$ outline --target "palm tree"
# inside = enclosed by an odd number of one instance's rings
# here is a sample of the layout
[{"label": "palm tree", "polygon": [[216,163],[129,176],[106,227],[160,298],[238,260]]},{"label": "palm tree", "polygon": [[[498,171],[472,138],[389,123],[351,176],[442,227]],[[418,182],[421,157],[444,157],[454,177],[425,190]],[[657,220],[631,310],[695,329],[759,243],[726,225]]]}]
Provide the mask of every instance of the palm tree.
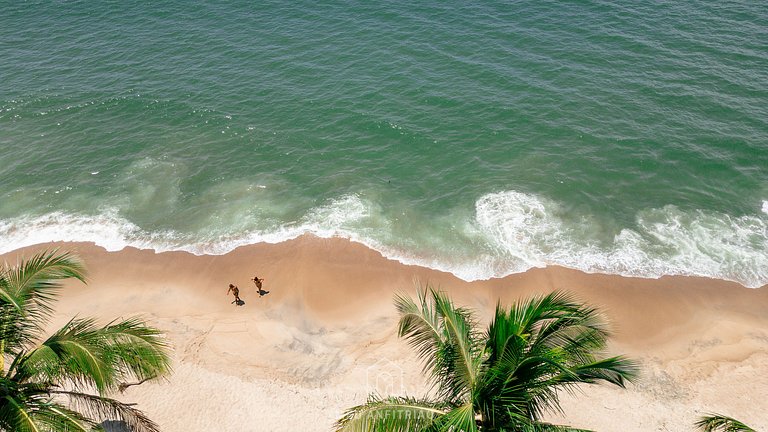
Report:
[{"label": "palm tree", "polygon": [[717,414],[711,414],[706,416],[701,417],[700,420],[695,423],[695,426],[702,432],[756,432],[756,431],[743,423],[733,418]]},{"label": "palm tree", "polygon": [[130,430],[142,432],[158,431],[157,425],[134,407],[105,396],[119,388],[122,380],[162,377],[170,371],[169,348],[160,331],[135,318],[114,321],[100,328],[93,319],[73,318],[53,334],[44,339],[44,331],[53,313],[53,307],[64,279],[74,278],[85,282],[83,266],[70,254],[53,251],[40,253],[14,267],[6,265],[0,268],[0,405],[0,431],[43,432],[103,430],[98,423],[106,419],[121,419]]},{"label": "palm tree", "polygon": [[572,431],[576,429],[544,423],[540,420],[545,410],[559,410],[558,390],[574,390],[576,385],[603,381],[624,387],[625,381],[634,378],[637,368],[635,363],[622,357],[614,357],[598,360],[595,355],[605,347],[608,333],[596,310],[576,302],[567,295],[557,292],[523,301],[508,309],[497,305],[494,318],[485,332],[479,332],[477,319],[469,309],[455,306],[445,294],[429,287],[419,293],[417,302],[406,296],[396,296],[395,304],[400,316],[399,332],[418,353],[432,387],[429,396],[422,398],[371,396],[366,404],[349,409],[335,425],[338,432],[378,431],[397,432],[402,431],[459,432],[482,431]]}]

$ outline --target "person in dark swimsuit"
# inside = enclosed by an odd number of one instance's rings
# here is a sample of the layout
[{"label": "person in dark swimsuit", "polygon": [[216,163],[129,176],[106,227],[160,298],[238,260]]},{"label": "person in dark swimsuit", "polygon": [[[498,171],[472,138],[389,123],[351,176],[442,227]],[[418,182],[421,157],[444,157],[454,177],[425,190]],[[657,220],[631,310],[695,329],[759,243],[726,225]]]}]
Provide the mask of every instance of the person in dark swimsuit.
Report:
[{"label": "person in dark swimsuit", "polygon": [[265,279],[261,278],[263,279],[258,278],[258,276],[254,276],[252,280],[256,286],[258,290],[260,297],[262,297],[266,294],[270,292],[269,291],[265,291],[262,289],[263,285],[264,284],[262,284]]},{"label": "person in dark swimsuit", "polygon": [[240,305],[242,301],[239,297],[239,288],[233,284],[229,284],[229,289],[227,293],[228,296],[231,291],[234,295],[235,299],[232,303],[234,303],[239,306]]}]

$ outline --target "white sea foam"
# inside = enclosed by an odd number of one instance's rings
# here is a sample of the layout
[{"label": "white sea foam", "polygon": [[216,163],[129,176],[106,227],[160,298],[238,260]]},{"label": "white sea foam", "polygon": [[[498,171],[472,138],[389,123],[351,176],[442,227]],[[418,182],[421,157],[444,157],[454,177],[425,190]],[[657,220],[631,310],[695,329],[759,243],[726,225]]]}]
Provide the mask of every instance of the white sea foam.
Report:
[{"label": "white sea foam", "polygon": [[421,265],[452,273],[468,281],[502,276],[548,265],[559,265],[586,271],[645,277],[658,277],[664,275],[695,275],[733,280],[750,287],[757,287],[768,283],[768,218],[761,215],[733,217],[724,214],[699,211],[687,212],[671,206],[639,212],[633,227],[623,229],[607,238],[595,221],[587,215],[572,215],[556,202],[533,195],[514,191],[504,191],[483,196],[476,202],[474,218],[456,224],[455,228],[468,245],[448,245],[447,249],[464,251],[453,256],[437,253],[418,253],[392,240],[392,221],[388,220],[377,205],[356,195],[347,195],[315,207],[298,220],[265,230],[253,230],[243,233],[188,234],[172,231],[146,231],[118,214],[115,208],[94,216],[68,214],[59,212],[0,221],[0,253],[31,245],[53,241],[89,241],[113,251],[129,246],[159,251],[181,250],[197,254],[223,254],[243,245],[259,243],[278,243],[309,233],[325,238],[344,237],[380,251],[383,255],[407,264]]},{"label": "white sea foam", "polygon": [[762,203],[762,209],[763,213],[768,214],[768,200],[763,200]]},{"label": "white sea foam", "polygon": [[533,266],[559,265],[587,271],[645,277],[659,277],[663,275],[693,275],[734,280],[750,287],[757,287],[768,283],[768,222],[765,217],[753,216],[732,217],[724,214],[699,211],[685,212],[672,205],[640,212],[636,217],[636,226],[622,230],[607,242],[596,235],[589,217],[575,217],[564,212],[556,203],[531,195],[513,191],[488,194],[476,202],[477,223],[491,244],[508,257],[507,269],[500,272],[517,272]]},{"label": "white sea foam", "polygon": [[0,254],[24,247],[49,242],[92,242],[110,251],[117,251],[129,246],[161,252],[175,250],[185,251],[196,254],[223,254],[243,245],[259,243],[279,243],[309,233],[325,238],[339,236],[361,241],[355,233],[345,226],[369,215],[369,207],[356,195],[347,195],[311,210],[298,222],[285,224],[270,231],[252,231],[247,233],[219,234],[207,236],[192,236],[173,231],[152,232],[144,230],[118,214],[117,209],[109,209],[96,216],[67,214],[62,212],[54,212],[41,216],[29,216],[8,220],[0,220]]},{"label": "white sea foam", "polygon": [[122,249],[127,246],[152,247],[146,240],[138,241],[134,244],[131,240],[142,238],[141,231],[138,227],[126,220],[117,217],[112,211],[96,216],[84,216],[55,212],[37,217],[23,217],[12,220],[0,220],[0,253],[5,253],[18,248],[53,241],[77,241],[94,242],[107,249],[113,251]]}]

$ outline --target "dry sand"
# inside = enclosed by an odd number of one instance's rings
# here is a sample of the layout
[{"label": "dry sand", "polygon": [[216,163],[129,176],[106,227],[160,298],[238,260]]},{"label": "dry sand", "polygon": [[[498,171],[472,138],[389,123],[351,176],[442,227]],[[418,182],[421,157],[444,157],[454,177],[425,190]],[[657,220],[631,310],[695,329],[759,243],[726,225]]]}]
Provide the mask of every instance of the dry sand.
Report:
[{"label": "dry sand", "polygon": [[[668,277],[654,280],[592,274],[561,268],[536,269],[501,279],[468,283],[443,272],[393,262],[366,247],[340,239],[319,239],[307,236],[283,244],[246,246],[223,256],[194,256],[183,252],[159,253],[131,248],[116,253],[85,243],[55,245],[78,253],[89,269],[89,285],[68,283],[57,312],[56,325],[74,315],[99,317],[102,321],[139,314],[166,331],[174,347],[174,373],[168,380],[129,388],[121,398],[136,403],[167,432],[212,431],[328,431],[345,408],[364,402],[369,391],[420,394],[424,388],[419,363],[405,342],[396,338],[393,292],[415,293],[414,282],[431,283],[449,292],[457,303],[474,308],[486,322],[499,298],[505,305],[527,294],[562,289],[601,307],[614,326],[611,354],[626,354],[642,361],[641,380],[625,390],[603,386],[585,386],[580,394],[562,396],[564,413],[551,415],[550,420],[601,431],[689,431],[699,413],[713,411],[737,417],[759,430],[768,430],[768,287],[751,290],[730,282],[700,278]],[[245,305],[237,308],[226,294],[228,283],[238,284]],[[255,273],[266,279],[263,287],[270,293],[260,298],[250,279]],[[2,257],[13,264],[20,253],[27,256],[49,244],[10,253]]]}]

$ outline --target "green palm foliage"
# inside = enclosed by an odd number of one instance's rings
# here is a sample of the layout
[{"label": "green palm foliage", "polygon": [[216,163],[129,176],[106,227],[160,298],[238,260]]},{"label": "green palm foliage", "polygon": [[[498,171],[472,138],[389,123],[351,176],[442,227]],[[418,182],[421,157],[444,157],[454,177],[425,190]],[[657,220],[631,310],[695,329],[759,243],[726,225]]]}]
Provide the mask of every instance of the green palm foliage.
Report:
[{"label": "green palm foliage", "polygon": [[149,379],[165,375],[170,371],[169,349],[160,331],[135,318],[114,321],[103,327],[91,319],[75,318],[47,338],[43,333],[53,313],[53,307],[64,279],[75,278],[85,282],[83,266],[71,254],[53,252],[41,253],[12,267],[6,266],[0,268],[0,390],[0,432],[82,431],[102,430],[97,424],[106,419],[120,419],[132,430],[142,432],[158,431],[157,425],[135,408],[105,396],[118,389],[121,381],[133,379]]},{"label": "green palm foliage", "polygon": [[701,417],[699,421],[694,424],[701,432],[756,432],[756,431],[743,423],[733,418],[717,414],[713,414]]},{"label": "green palm foliage", "polygon": [[576,302],[566,294],[557,292],[520,302],[509,309],[497,305],[494,318],[484,333],[480,331],[474,314],[468,309],[455,306],[444,293],[429,287],[421,292],[416,301],[406,296],[396,296],[395,304],[400,316],[399,332],[418,353],[432,387],[429,397],[421,399],[371,396],[366,404],[352,408],[335,424],[338,432],[404,431],[455,432],[486,431],[574,431],[578,429],[541,422],[544,411],[559,410],[558,391],[572,391],[578,384],[604,382],[624,387],[625,383],[636,375],[636,363],[621,357],[598,359],[597,355],[604,349],[609,334],[596,310]]}]

